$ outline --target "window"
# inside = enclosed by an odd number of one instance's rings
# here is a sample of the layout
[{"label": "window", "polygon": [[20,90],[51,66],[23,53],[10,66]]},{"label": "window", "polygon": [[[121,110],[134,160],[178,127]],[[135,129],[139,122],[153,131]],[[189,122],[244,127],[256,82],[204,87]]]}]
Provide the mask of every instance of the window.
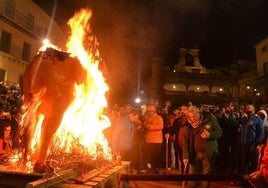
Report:
[{"label": "window", "polygon": [[26,28],[30,30],[31,31],[33,31],[34,27],[34,16],[32,14],[28,13],[27,16],[27,23]]},{"label": "window", "polygon": [[263,67],[264,75],[268,75],[268,62],[264,62]]},{"label": "window", "polygon": [[185,59],[185,65],[188,66],[194,66],[194,59],[192,55],[190,54],[186,54]]},{"label": "window", "polygon": [[14,0],[8,0],[6,1],[5,14],[8,18],[13,19],[14,18],[15,8],[15,4]]},{"label": "window", "polygon": [[5,73],[6,71],[5,70],[0,68],[0,82],[5,80]]},{"label": "window", "polygon": [[8,32],[4,30],[3,29],[0,43],[0,50],[4,52],[9,53],[11,44],[11,33]]},{"label": "window", "polygon": [[29,61],[30,60],[31,46],[29,43],[25,42],[24,42],[22,55],[22,59],[26,61]]}]

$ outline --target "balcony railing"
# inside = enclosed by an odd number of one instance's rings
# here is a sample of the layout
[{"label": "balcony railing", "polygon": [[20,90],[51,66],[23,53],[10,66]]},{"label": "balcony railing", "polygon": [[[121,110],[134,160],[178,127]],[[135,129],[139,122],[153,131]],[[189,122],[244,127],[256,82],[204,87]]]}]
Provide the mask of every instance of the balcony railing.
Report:
[{"label": "balcony railing", "polygon": [[30,58],[28,59],[24,59],[24,60],[22,59],[23,49],[24,48],[20,47],[13,43],[12,44],[11,42],[9,51],[2,51],[0,48],[0,51],[10,55],[11,56],[12,56],[25,63],[27,63],[33,58],[35,54],[33,53],[30,54]]},{"label": "balcony railing", "polygon": [[35,23],[34,22],[34,17],[25,15],[24,14],[13,7],[8,2],[4,1],[0,1],[0,16],[2,16],[18,25],[26,30],[31,33],[37,36],[40,36],[41,32],[41,27]]}]

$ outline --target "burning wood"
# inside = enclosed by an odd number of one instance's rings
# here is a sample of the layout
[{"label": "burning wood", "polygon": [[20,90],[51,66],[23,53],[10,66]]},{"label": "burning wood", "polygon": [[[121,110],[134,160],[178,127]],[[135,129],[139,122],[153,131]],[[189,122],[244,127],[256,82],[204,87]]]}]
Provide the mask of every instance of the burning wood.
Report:
[{"label": "burning wood", "polygon": [[[111,152],[106,139],[102,131],[110,125],[110,120],[102,113],[107,104],[105,96],[108,88],[102,73],[98,67],[100,60],[96,40],[89,28],[89,20],[92,12],[84,8],[68,21],[72,31],[69,40],[67,44],[68,52],[63,52],[51,47],[43,47],[30,63],[25,72],[23,84],[24,97],[23,112],[22,120],[20,124],[20,149],[18,153],[19,158],[23,163],[28,171],[31,171],[34,164],[34,171],[41,172],[53,173],[57,170],[74,169],[78,168],[85,172],[100,167],[105,168],[111,164]],[[92,39],[94,44],[84,46],[85,41],[90,42]],[[87,49],[90,47],[95,49]]]}]

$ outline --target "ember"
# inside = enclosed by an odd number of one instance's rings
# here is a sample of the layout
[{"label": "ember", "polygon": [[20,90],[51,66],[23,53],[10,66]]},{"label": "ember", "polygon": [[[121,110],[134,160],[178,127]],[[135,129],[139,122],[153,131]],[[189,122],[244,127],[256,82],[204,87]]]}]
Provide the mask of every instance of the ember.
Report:
[{"label": "ember", "polygon": [[[102,167],[108,164],[107,160],[111,161],[111,153],[106,139],[103,134],[103,130],[110,125],[110,121],[104,114],[104,110],[107,105],[105,94],[109,90],[104,78],[98,66],[101,59],[97,48],[97,40],[89,29],[89,21],[92,14],[90,10],[83,9],[72,17],[68,23],[72,30],[69,40],[67,44],[68,52],[62,52],[54,48],[42,47],[42,49],[28,66],[24,76],[24,102],[23,109],[24,111],[21,123],[21,143],[24,144],[20,156],[29,171],[35,165],[37,171],[48,170],[47,166],[53,169],[63,169],[79,167],[87,171],[97,167]],[[85,40],[88,44],[84,47]]]}]

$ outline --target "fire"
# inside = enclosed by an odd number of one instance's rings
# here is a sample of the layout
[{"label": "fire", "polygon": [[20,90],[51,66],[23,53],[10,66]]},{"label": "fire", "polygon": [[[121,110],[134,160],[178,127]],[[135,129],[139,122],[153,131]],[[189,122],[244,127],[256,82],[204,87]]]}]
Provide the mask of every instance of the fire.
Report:
[{"label": "fire", "polygon": [[[110,149],[108,143],[103,134],[104,129],[110,126],[110,122],[107,116],[102,113],[107,105],[105,94],[109,90],[102,73],[98,68],[98,62],[95,58],[95,55],[87,51],[84,46],[84,41],[87,40],[87,35],[89,31],[89,22],[92,12],[86,9],[83,9],[78,12],[70,19],[68,23],[71,29],[71,34],[67,44],[67,51],[71,53],[72,56],[77,56],[87,73],[86,79],[84,83],[75,86],[75,90],[74,92],[75,98],[74,100],[65,113],[61,124],[54,138],[54,146],[55,148],[55,143],[60,144],[56,146],[68,152],[78,148],[74,144],[76,142],[84,146],[84,152],[94,157],[98,157],[100,151],[99,149],[101,145],[102,155],[107,159],[111,158]],[[98,55],[99,54],[97,49],[95,49]]]},{"label": "fire", "polygon": [[[72,30],[68,41],[66,45],[68,50],[66,51],[73,57],[77,57],[79,61],[86,73],[86,79],[81,83],[75,83],[73,92],[74,98],[64,114],[59,127],[55,133],[47,152],[50,157],[57,153],[68,153],[77,154],[77,153],[89,156],[93,159],[102,158],[109,160],[112,158],[111,151],[108,145],[108,142],[103,133],[104,129],[110,126],[110,122],[108,117],[104,115],[104,111],[107,106],[107,101],[105,95],[109,88],[102,73],[98,67],[100,58],[96,43],[98,44],[95,36],[91,34],[89,23],[92,13],[89,9],[82,9],[69,20],[68,24]],[[29,106],[23,106],[28,109],[23,115],[21,124],[28,124],[28,122],[33,122],[34,126],[31,126],[33,137],[30,144],[30,151],[27,157],[26,167],[31,167],[32,166],[31,162],[35,160],[35,155],[40,147],[42,123],[44,120],[44,114],[37,114],[36,110],[41,105],[40,98],[47,90],[42,88],[39,93],[35,94],[31,103]],[[48,43],[39,49],[42,51],[46,51]],[[49,43],[49,47],[51,48],[59,49],[57,47]],[[94,45],[84,47],[86,43],[90,44],[93,43]],[[34,80],[35,78],[37,73],[34,73]]]}]

